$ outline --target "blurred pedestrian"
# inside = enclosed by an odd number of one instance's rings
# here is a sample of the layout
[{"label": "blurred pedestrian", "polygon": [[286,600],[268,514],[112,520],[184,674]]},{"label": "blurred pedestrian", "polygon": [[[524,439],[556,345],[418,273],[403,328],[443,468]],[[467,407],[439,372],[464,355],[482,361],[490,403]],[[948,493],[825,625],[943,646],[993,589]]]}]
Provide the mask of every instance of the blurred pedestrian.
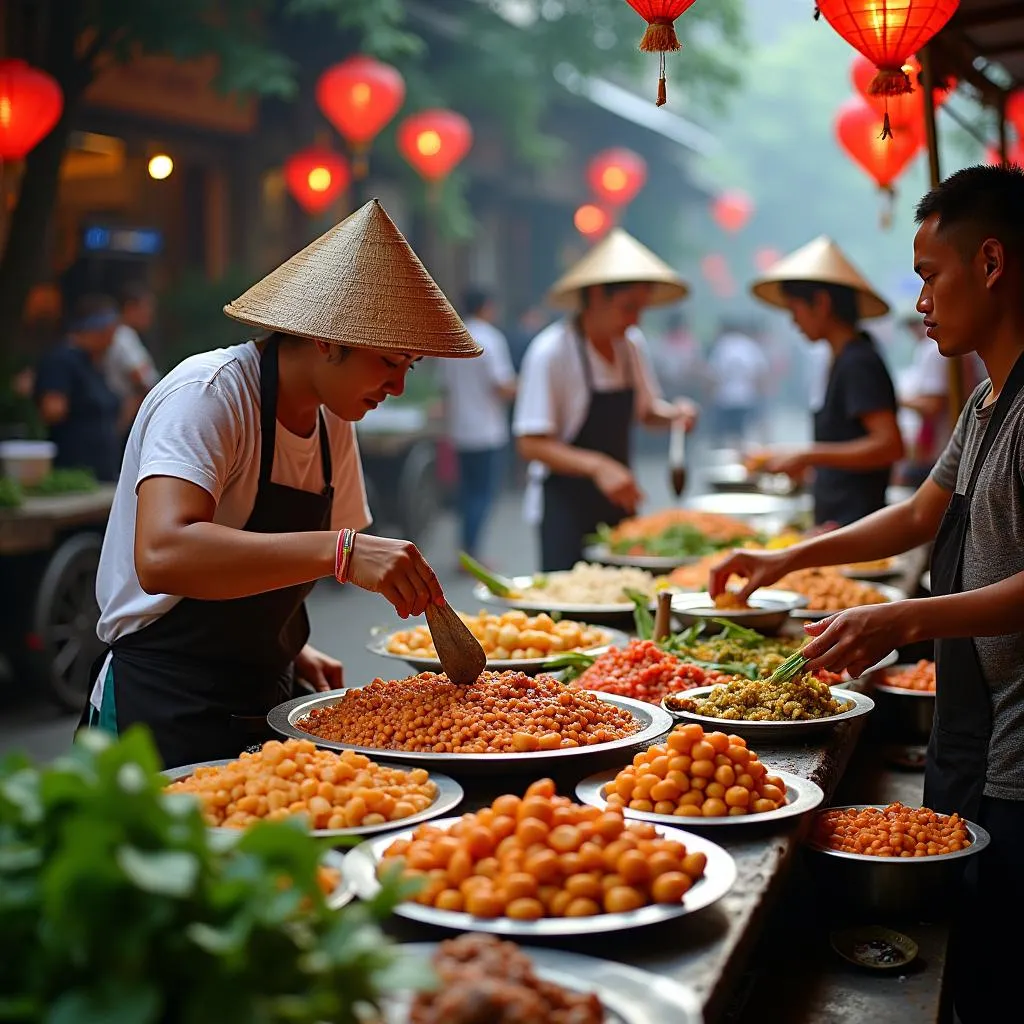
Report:
[{"label": "blurred pedestrian", "polygon": [[724,446],[733,445],[742,448],[754,427],[767,391],[770,364],[761,346],[738,321],[722,319],[718,336],[712,346],[708,361],[708,368],[711,384],[712,427],[716,441]]},{"label": "blurred pedestrian", "polygon": [[468,554],[478,559],[482,533],[501,484],[509,439],[508,407],[516,395],[516,375],[512,365],[506,336],[496,327],[497,309],[493,295],[486,289],[472,287],[465,294],[463,313],[466,328],[483,351],[479,358],[470,360],[447,360],[441,365],[449,438],[456,451],[458,467],[457,499],[461,525],[461,547]]},{"label": "blurred pedestrian", "polygon": [[142,282],[134,281],[125,285],[121,292],[121,320],[114,333],[113,341],[104,357],[103,368],[109,387],[122,398],[122,434],[126,436],[145,396],[160,378],[155,364],[141,337],[151,330],[155,313],[155,298],[150,288]]},{"label": "blurred pedestrian", "polygon": [[119,434],[122,400],[109,386],[103,371],[103,363],[120,320],[117,302],[103,294],[87,294],[78,299],[74,305],[65,338],[44,355],[37,369],[35,395],[39,413],[57,450],[54,462],[55,467],[89,469],[99,481],[112,482],[118,478],[122,451]]}]

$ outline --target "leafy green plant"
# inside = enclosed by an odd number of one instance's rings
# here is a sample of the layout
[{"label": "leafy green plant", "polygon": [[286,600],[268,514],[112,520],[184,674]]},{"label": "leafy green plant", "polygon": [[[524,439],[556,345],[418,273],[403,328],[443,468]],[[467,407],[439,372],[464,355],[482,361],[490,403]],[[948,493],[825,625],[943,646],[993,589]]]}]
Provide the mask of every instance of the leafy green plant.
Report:
[{"label": "leafy green plant", "polygon": [[135,727],[116,740],[94,730],[82,732],[69,754],[42,768],[15,754],[0,764],[0,926],[5,954],[0,958],[0,1020],[49,1024],[284,1024],[358,1024],[388,991],[420,987],[431,980],[425,966],[401,957],[381,931],[378,923],[406,893],[395,879],[385,879],[379,898],[335,911],[328,907],[316,878],[322,850],[298,822],[260,823],[228,843],[207,828],[193,797],[165,793],[152,741],[144,727]]}]

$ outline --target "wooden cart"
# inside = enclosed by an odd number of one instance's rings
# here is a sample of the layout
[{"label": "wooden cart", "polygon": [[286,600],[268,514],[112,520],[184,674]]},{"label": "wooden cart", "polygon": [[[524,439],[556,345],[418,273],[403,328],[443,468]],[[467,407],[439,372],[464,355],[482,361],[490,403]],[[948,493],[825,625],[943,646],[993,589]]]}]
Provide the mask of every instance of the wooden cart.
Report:
[{"label": "wooden cart", "polygon": [[63,708],[79,712],[88,696],[90,665],[102,649],[96,633],[99,611],[94,589],[102,539],[114,495],[114,485],[106,485],[94,492],[27,499],[17,509],[0,509],[0,651],[11,665],[16,685],[41,686]]}]

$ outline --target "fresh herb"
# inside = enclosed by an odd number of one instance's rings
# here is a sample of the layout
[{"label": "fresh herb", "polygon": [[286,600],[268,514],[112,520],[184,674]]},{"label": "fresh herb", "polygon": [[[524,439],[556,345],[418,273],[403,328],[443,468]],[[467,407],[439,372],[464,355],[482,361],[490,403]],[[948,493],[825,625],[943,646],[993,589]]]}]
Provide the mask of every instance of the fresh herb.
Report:
[{"label": "fresh herb", "polygon": [[639,640],[652,640],[654,633],[655,619],[650,610],[650,604],[651,600],[648,594],[629,588],[624,588],[624,594],[634,605],[634,627]]},{"label": "fresh herb", "polygon": [[800,648],[788,657],[767,677],[766,682],[771,683],[787,682],[799,674],[808,661]]},{"label": "fresh herb", "polygon": [[767,638],[762,634],[752,629],[740,625],[727,619],[713,618],[712,622],[722,627],[722,637],[752,646],[763,643]]},{"label": "fresh herb", "polygon": [[89,493],[98,489],[98,483],[95,476],[89,469],[54,469],[36,484],[24,488],[26,494],[34,496],[50,496],[75,493]]},{"label": "fresh herb", "polygon": [[546,663],[545,670],[556,670],[560,681],[564,683],[573,681],[594,664],[597,659],[597,655],[589,655],[578,652],[568,651],[553,657]]},{"label": "fresh herb", "polygon": [[379,924],[408,893],[394,877],[385,878],[378,898],[330,910],[317,879],[322,846],[308,836],[301,821],[261,822],[227,842],[207,828],[194,796],[166,793],[149,733],[137,725],[116,741],[92,729],[79,735],[70,753],[41,768],[19,754],[0,762],[0,929],[5,947],[0,962],[0,1020],[39,1024],[185,1024],[211,1020],[223,1024],[355,1024],[380,1004],[385,993],[430,982],[424,963],[400,958]]},{"label": "fresh herb", "polygon": [[514,597],[519,596],[511,579],[492,573],[484,566],[465,552],[460,552],[459,557],[460,564],[463,568],[486,586],[497,597]]}]

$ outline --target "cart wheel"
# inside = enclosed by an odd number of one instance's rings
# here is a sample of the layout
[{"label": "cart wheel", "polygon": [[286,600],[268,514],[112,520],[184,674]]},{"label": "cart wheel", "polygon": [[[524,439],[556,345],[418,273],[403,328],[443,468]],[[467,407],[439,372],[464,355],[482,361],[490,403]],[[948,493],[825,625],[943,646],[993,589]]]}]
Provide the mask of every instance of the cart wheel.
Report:
[{"label": "cart wheel", "polygon": [[416,543],[440,512],[440,493],[437,475],[437,459],[433,443],[421,441],[414,444],[407,454],[399,477],[397,493],[398,497],[397,505],[403,537]]},{"label": "cart wheel", "polygon": [[40,660],[44,669],[42,676],[53,699],[67,710],[80,711],[88,697],[91,684],[90,667],[103,648],[96,634],[99,611],[95,593],[96,576],[102,540],[97,533],[83,532],[72,535],[58,547],[44,570],[37,593],[31,627],[41,642]]}]

